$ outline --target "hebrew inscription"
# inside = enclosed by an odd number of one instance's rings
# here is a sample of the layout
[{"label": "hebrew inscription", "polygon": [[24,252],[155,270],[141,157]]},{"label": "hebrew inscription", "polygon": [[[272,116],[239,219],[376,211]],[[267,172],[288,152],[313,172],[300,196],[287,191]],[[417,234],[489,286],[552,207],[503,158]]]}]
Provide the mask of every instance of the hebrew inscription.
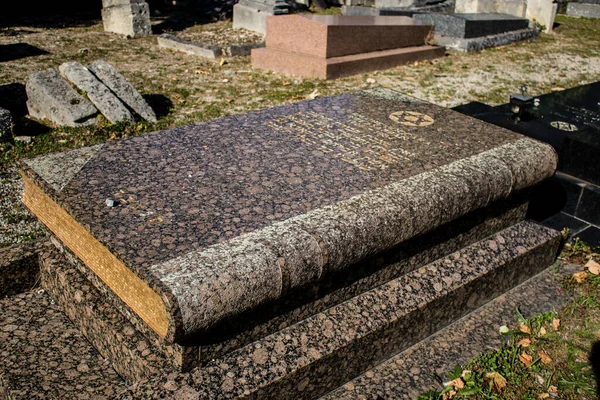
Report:
[{"label": "hebrew inscription", "polygon": [[408,140],[424,142],[424,139],[396,127],[391,127],[381,122],[358,113],[350,114],[345,121],[337,120],[315,112],[308,112],[295,114],[269,121],[266,124],[280,132],[284,132],[294,136],[303,142],[318,149],[334,158],[347,162],[364,170],[388,169],[391,165],[413,158],[414,154],[402,148],[402,142]]}]

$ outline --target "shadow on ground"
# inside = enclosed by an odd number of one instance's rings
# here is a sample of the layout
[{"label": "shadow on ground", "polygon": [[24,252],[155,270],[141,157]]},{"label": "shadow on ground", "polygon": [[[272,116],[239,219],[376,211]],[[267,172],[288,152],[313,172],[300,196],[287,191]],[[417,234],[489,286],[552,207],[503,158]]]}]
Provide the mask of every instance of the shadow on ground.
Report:
[{"label": "shadow on ground", "polygon": [[159,94],[149,94],[147,95],[143,95],[144,98],[152,109],[153,109],[156,115],[159,119],[167,115],[173,107],[172,101],[167,97],[163,95]]},{"label": "shadow on ground", "polygon": [[8,44],[0,45],[0,62],[4,62],[16,60],[24,58],[42,55],[50,53],[27,43],[14,43],[12,44]]}]

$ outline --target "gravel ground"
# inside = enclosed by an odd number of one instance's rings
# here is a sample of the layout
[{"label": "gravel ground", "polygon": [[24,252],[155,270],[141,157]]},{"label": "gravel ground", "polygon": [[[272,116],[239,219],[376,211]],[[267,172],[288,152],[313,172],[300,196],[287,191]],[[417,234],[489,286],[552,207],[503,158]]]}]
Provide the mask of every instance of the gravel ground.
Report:
[{"label": "gravel ground", "polygon": [[23,189],[23,183],[16,169],[11,169],[0,174],[0,247],[4,247],[8,245],[22,243],[42,236],[44,232],[37,219],[31,215],[25,207],[21,204],[20,199]]},{"label": "gravel ground", "polygon": [[[42,51],[38,54],[0,60],[0,106],[13,107],[16,133],[34,137],[31,143],[0,143],[0,172],[2,176],[0,188],[0,247],[30,239],[41,233],[40,228],[19,204],[20,181],[14,170],[18,159],[87,145],[138,134],[313,98],[377,86],[389,87],[442,106],[450,107],[473,101],[479,101],[494,105],[505,103],[511,93],[517,93],[523,85],[528,86],[530,95],[538,95],[600,80],[600,20],[570,18],[561,16],[557,19],[559,25],[551,35],[543,34],[535,42],[515,44],[472,54],[451,51],[439,59],[331,81],[292,78],[273,73],[252,70],[249,57],[238,57],[219,60],[209,60],[157,47],[156,36],[128,40],[103,31],[101,22],[97,20],[78,22],[53,20],[50,27],[34,21],[16,26],[0,18],[0,53],[4,44],[24,44]],[[128,127],[105,125],[79,129],[70,129],[41,125],[24,117],[23,86],[29,74],[71,60],[87,64],[101,58],[117,66],[159,113],[160,120],[157,124],[139,123]],[[156,35],[167,32],[191,39],[221,45],[258,42],[263,38],[245,30],[232,30],[231,21],[191,23],[194,19],[179,19],[177,24],[168,24],[169,18],[164,15],[152,21]],[[8,87],[16,87],[17,93],[5,94]]]}]

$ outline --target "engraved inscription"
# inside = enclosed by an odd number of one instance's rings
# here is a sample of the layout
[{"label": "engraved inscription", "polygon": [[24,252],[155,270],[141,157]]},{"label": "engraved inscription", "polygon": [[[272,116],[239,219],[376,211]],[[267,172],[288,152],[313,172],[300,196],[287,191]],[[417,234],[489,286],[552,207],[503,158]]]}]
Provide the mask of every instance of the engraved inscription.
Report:
[{"label": "engraved inscription", "polygon": [[350,114],[345,121],[336,120],[315,112],[299,113],[269,121],[265,124],[281,132],[289,133],[305,143],[335,158],[347,162],[364,170],[387,169],[392,165],[411,158],[415,155],[400,147],[402,141],[409,140],[424,142],[424,140],[411,133],[406,132],[398,128],[391,127],[381,122],[358,113]]}]

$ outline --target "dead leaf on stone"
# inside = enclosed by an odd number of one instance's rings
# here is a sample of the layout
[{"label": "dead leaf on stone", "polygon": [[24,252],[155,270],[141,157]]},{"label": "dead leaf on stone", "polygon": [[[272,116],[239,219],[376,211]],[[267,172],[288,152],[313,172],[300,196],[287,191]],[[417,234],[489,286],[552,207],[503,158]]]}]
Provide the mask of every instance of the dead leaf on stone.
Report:
[{"label": "dead leaf on stone", "polygon": [[538,354],[543,364],[549,364],[553,361],[550,356],[546,353],[542,351],[541,350]]},{"label": "dead leaf on stone", "polygon": [[454,398],[457,392],[453,390],[450,391],[443,394],[443,400],[446,400]]},{"label": "dead leaf on stone", "polygon": [[600,274],[600,264],[599,264],[592,259],[590,259],[585,265],[585,266],[591,274],[598,275]]},{"label": "dead leaf on stone", "polygon": [[538,397],[540,399],[545,399],[550,397],[550,394],[548,393],[541,393],[543,394],[539,394]]},{"label": "dead leaf on stone", "polygon": [[525,352],[523,352],[519,355],[519,359],[528,367],[531,365],[533,360],[532,357]]},{"label": "dead leaf on stone", "polygon": [[454,388],[458,390],[462,389],[464,387],[464,383],[462,379],[460,378],[456,378],[448,383],[448,386],[452,386]]},{"label": "dead leaf on stone", "polygon": [[553,319],[552,326],[555,331],[559,329],[560,325],[560,319],[555,319],[557,318]]},{"label": "dead leaf on stone", "polygon": [[557,393],[558,391],[557,387],[555,386],[551,386],[548,388],[548,392],[551,393]]},{"label": "dead leaf on stone", "polygon": [[492,372],[494,373],[486,373],[485,377],[493,380],[493,386],[495,391],[500,393],[502,389],[506,386],[507,382],[505,378],[500,374],[496,372]]},{"label": "dead leaf on stone", "polygon": [[531,344],[531,340],[528,338],[524,338],[517,342],[517,346],[524,347],[529,347]]},{"label": "dead leaf on stone", "polygon": [[531,330],[529,326],[525,324],[521,324],[519,328],[521,332],[528,334],[531,334]]},{"label": "dead leaf on stone", "polygon": [[584,271],[582,271],[573,274],[573,277],[576,282],[581,283],[586,279],[587,275],[588,274]]}]

